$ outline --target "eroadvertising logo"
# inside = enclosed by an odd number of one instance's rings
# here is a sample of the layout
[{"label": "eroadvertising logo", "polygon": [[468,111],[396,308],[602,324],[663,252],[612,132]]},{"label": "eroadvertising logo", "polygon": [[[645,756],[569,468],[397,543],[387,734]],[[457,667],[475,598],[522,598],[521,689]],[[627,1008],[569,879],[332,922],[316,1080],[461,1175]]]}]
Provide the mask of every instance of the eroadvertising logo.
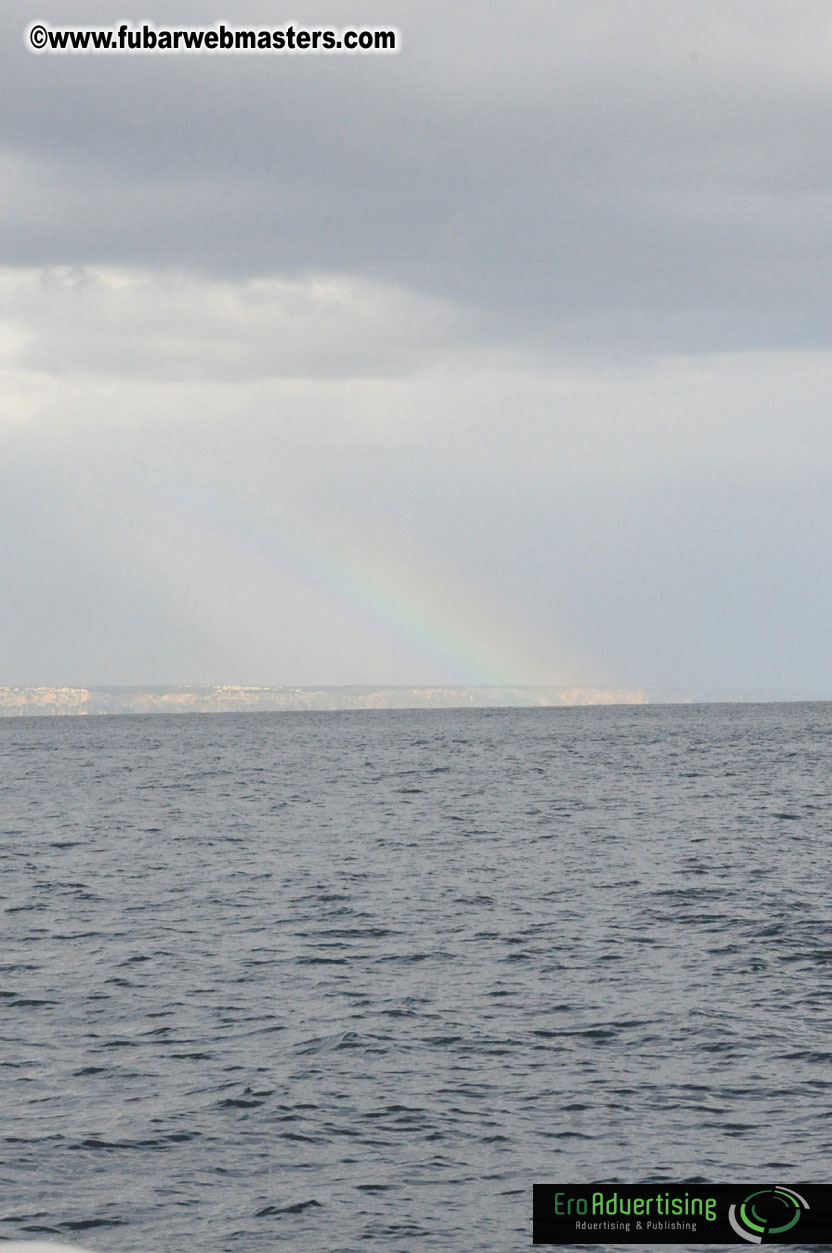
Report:
[{"label": "eroadvertising logo", "polygon": [[[754,1243],[763,1243],[766,1237],[783,1235],[797,1226],[803,1212],[810,1209],[808,1201],[801,1195],[790,1189],[781,1186],[757,1191],[748,1196],[739,1206],[731,1204],[728,1214],[729,1222],[734,1230],[743,1240]],[[772,1242],[770,1238],[766,1242]]]},{"label": "eroadvertising logo", "polygon": [[534,1220],[533,1243],[554,1245],[615,1244],[832,1244],[832,1185],[802,1184],[792,1187],[766,1184],[746,1185],[688,1183],[664,1183],[627,1184],[535,1184],[533,1191]]}]

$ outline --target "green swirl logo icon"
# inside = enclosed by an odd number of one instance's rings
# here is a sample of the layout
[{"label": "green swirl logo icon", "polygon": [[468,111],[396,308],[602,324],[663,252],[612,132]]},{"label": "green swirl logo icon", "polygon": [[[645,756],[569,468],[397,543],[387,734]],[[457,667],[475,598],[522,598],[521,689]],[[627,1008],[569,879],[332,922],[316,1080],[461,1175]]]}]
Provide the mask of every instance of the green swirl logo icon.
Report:
[{"label": "green swirl logo icon", "polygon": [[751,1193],[739,1206],[732,1204],[728,1212],[729,1221],[734,1231],[745,1241],[761,1244],[771,1237],[777,1238],[797,1225],[803,1211],[810,1208],[807,1201],[797,1193],[785,1187],[779,1186]]}]

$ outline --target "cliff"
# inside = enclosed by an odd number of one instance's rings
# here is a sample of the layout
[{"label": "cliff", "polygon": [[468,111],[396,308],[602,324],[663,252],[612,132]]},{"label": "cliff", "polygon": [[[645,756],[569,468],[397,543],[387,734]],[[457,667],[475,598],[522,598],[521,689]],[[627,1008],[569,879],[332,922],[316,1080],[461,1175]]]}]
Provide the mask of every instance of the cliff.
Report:
[{"label": "cliff", "polygon": [[0,687],[0,717],[27,716],[168,713],[256,712],[306,710],[490,707],[544,707],[648,703],[644,692],[636,690],[515,686],[489,686],[429,687],[375,686],[266,687],[221,685],[217,686],[126,687]]}]

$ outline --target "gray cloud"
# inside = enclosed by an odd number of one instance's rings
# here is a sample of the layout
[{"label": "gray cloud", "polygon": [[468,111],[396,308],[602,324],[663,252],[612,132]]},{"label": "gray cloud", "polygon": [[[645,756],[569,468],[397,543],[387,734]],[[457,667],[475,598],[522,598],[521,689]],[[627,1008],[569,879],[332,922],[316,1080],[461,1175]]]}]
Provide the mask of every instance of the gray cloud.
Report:
[{"label": "gray cloud", "polygon": [[[694,10],[650,0],[626,8],[607,0],[591,6],[529,4],[509,14],[472,5],[388,5],[385,16],[403,29],[403,50],[396,58],[194,58],[32,57],[14,36],[34,14],[30,3],[5,6],[6,149],[12,184],[1,222],[7,262],[31,265],[99,263],[188,268],[215,276],[295,276],[324,271],[350,274],[503,313],[510,324],[536,322],[565,344],[602,341],[649,350],[710,350],[829,342],[827,257],[832,226],[824,207],[832,174],[825,138],[832,122],[832,93],[817,34],[829,26],[824,5],[803,5],[798,16],[776,4],[706,4]],[[376,6],[346,3],[304,12],[304,22],[380,20]],[[215,11],[188,4],[151,9],[156,20],[210,20]],[[274,21],[271,6],[247,5],[233,15],[236,23]],[[66,21],[63,5],[41,5],[38,16]],[[78,4],[72,18],[108,14],[111,9]]]},{"label": "gray cloud", "polygon": [[11,359],[19,369],[58,375],[87,375],[165,380],[217,380],[228,384],[253,379],[289,377],[328,378],[404,374],[470,337],[478,321],[449,303],[358,279],[334,276],[296,280],[263,279],[234,282],[181,274],[77,266],[0,272],[0,311],[12,333]]}]

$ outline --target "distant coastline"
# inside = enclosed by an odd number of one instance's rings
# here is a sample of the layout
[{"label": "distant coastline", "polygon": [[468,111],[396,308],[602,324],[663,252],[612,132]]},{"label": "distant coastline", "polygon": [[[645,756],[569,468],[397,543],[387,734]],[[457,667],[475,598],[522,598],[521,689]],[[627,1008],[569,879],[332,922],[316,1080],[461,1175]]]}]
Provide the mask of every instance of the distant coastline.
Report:
[{"label": "distant coastline", "polygon": [[380,709],[554,707],[602,705],[640,705],[649,703],[643,690],[539,686],[318,686],[282,687],[219,685],[213,686],[185,685],[181,686],[114,687],[0,686],[0,717],[63,716],[301,711]]}]

